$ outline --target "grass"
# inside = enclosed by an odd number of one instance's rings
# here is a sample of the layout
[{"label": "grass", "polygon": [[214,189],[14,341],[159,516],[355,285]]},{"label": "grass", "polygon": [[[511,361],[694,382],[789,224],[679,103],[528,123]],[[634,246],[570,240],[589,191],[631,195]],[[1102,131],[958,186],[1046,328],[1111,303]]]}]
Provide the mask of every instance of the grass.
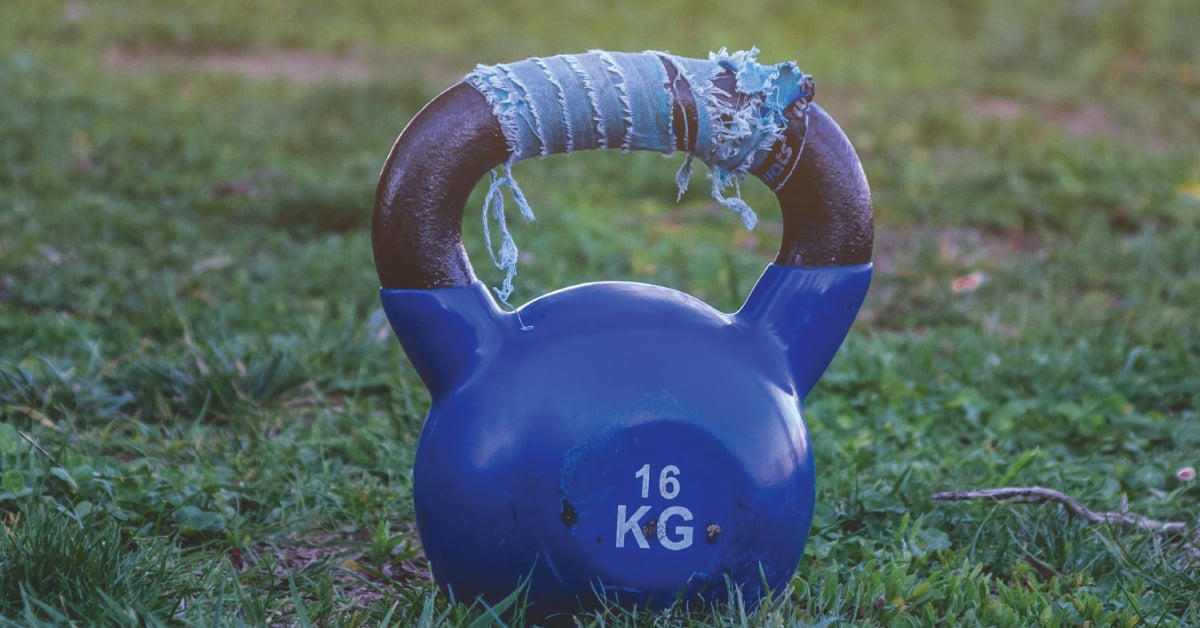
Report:
[{"label": "grass", "polygon": [[[379,314],[367,233],[375,177],[393,138],[418,108],[474,64],[587,48],[666,49],[686,55],[759,45],[764,62],[795,58],[819,80],[818,100],[840,121],[863,157],[878,212],[877,276],[863,314],[807,407],[820,474],[813,536],[791,587],[754,610],[734,600],[707,613],[661,617],[617,611],[579,619],[586,625],[1080,625],[1195,625],[1200,619],[1194,552],[1152,533],[1076,522],[1054,507],[931,502],[939,490],[1039,484],[1068,492],[1098,510],[1129,509],[1161,519],[1197,521],[1200,483],[1177,478],[1175,470],[1200,463],[1200,97],[1200,12],[1193,2],[982,2],[953,7],[865,3],[560,3],[511,2],[503,10],[456,2],[432,3],[210,2],[201,7],[121,0],[103,3],[16,2],[0,28],[0,624],[181,624],[494,625],[502,611],[449,600],[431,583],[414,530],[409,472],[428,397]],[[746,194],[764,220],[749,234],[697,190],[673,205],[673,161],[653,155],[582,154],[521,164],[515,169],[540,219],[515,231],[524,254],[515,301],[593,278],[633,279],[670,285],[734,310],[774,250],[780,229],[769,194],[756,184]],[[291,55],[330,62],[333,76],[310,67],[273,79],[213,69],[215,54],[260,66]],[[494,283],[474,220],[468,217],[468,246],[484,280]],[[973,272],[979,289],[954,292],[953,282]]]}]

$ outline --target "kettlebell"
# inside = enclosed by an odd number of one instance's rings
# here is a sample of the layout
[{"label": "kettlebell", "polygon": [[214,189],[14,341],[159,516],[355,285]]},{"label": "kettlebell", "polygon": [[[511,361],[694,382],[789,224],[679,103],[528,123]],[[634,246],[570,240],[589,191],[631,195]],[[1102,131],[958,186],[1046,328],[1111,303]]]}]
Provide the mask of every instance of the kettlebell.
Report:
[{"label": "kettlebell", "polygon": [[[814,461],[801,407],[848,332],[870,284],[873,229],[869,189],[859,159],[838,125],[796,85],[780,86],[783,69],[722,53],[703,61],[658,53],[565,55],[482,68],[428,103],[400,134],[381,172],[371,233],[384,310],[401,345],[432,397],[413,463],[413,499],[421,543],[436,582],[458,601],[495,604],[524,586],[529,618],[538,619],[611,605],[657,609],[725,602],[735,587],[749,604],[788,586],[806,545],[815,501]],[[650,146],[695,154],[720,174],[752,173],[775,191],[783,216],[782,246],[737,313],[722,313],[693,297],[670,288],[631,282],[599,282],[573,286],[538,297],[513,312],[501,308],[473,271],[462,243],[462,212],[473,187],[489,170],[518,159],[590,148],[639,149]],[[777,125],[749,139],[727,131],[748,105],[757,120]],[[561,113],[560,129],[540,127]],[[573,107],[591,107],[572,119]]]}]

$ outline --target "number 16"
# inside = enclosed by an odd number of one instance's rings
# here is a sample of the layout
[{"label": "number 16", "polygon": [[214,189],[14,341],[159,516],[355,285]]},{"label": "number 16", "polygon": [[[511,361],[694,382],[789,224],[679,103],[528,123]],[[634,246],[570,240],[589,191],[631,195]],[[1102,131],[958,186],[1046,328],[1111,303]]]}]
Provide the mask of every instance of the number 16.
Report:
[{"label": "number 16", "polygon": [[[678,478],[681,470],[675,465],[666,465],[662,469],[659,476],[659,493],[663,499],[671,500],[677,497],[680,491],[680,483]],[[644,464],[635,474],[635,478],[642,479],[641,498],[648,498],[651,470],[650,464]]]}]

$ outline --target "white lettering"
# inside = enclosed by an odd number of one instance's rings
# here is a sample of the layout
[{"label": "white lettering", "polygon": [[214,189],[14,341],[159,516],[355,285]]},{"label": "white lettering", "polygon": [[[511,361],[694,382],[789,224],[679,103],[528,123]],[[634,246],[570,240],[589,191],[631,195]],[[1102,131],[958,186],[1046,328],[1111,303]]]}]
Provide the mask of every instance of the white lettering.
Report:
[{"label": "white lettering", "polygon": [[680,483],[677,477],[680,473],[680,469],[674,465],[667,465],[663,469],[660,475],[659,482],[659,488],[660,494],[664,499],[671,500],[678,496],[680,489]]},{"label": "white lettering", "polygon": [[675,551],[681,550],[691,546],[693,541],[693,526],[677,526],[675,530],[681,538],[673,540],[668,537],[668,520],[678,515],[684,522],[693,520],[692,512],[687,508],[680,506],[672,506],[663,511],[658,521],[657,534],[659,542],[667,549]]},{"label": "white lettering", "polygon": [[644,464],[635,474],[635,478],[641,478],[642,481],[641,496],[644,499],[648,497],[649,488],[650,468],[650,464]]},{"label": "white lettering", "polygon": [[[651,506],[645,505],[641,506],[630,518],[626,518],[627,505],[618,505],[617,512],[616,548],[624,548],[625,536],[628,532],[632,532],[639,547],[645,549],[650,547],[641,529],[640,519],[649,512]],[[687,519],[690,520],[690,512]]]}]

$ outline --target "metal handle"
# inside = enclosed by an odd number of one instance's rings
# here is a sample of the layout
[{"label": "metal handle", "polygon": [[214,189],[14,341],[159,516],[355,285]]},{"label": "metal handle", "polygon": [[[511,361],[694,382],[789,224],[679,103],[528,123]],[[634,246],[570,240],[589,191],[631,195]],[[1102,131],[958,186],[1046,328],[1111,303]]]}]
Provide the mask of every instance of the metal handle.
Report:
[{"label": "metal handle", "polygon": [[[426,105],[400,134],[383,168],[377,187],[372,228],[372,241],[376,265],[382,287],[397,289],[429,289],[470,285],[478,282],[462,243],[462,215],[472,187],[484,174],[513,157],[500,122],[482,94],[466,82],[459,82]],[[869,189],[862,166],[848,139],[828,114],[812,103],[792,106],[786,111],[787,129],[756,167],[748,170],[774,189],[782,211],[784,231],[776,265],[818,267],[848,266],[870,262],[873,241],[873,215]],[[697,104],[687,81],[676,81],[678,67],[661,56],[673,102],[670,134],[676,149],[694,153],[698,115]],[[717,92],[736,102],[738,77],[730,70],[712,78]]]}]

